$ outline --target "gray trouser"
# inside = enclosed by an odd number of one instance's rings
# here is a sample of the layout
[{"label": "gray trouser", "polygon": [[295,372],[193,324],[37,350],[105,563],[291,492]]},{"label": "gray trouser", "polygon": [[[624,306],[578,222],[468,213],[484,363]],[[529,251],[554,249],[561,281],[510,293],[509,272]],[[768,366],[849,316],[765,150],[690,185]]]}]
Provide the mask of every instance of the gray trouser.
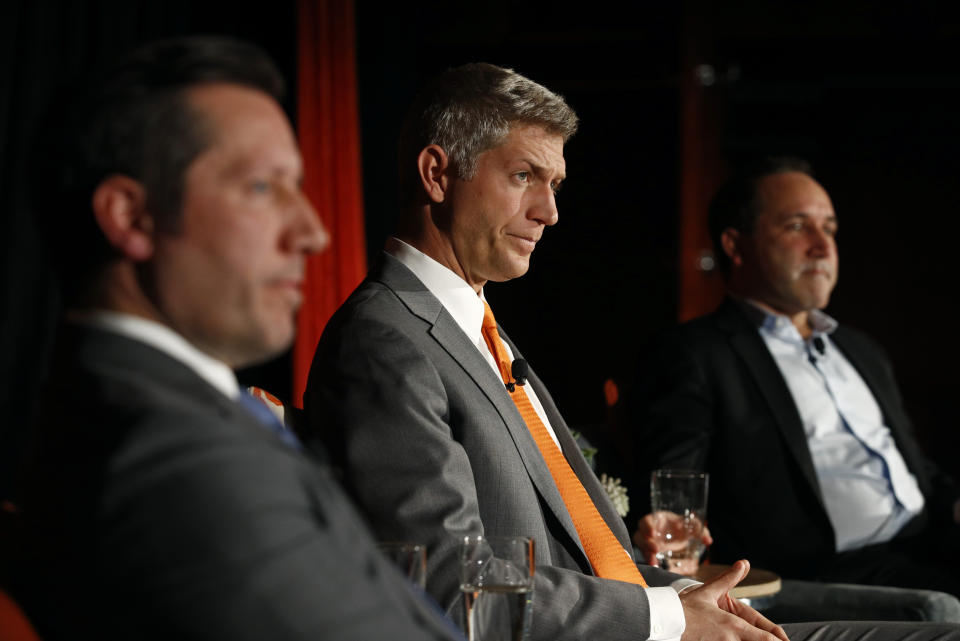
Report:
[{"label": "gray trouser", "polygon": [[791,641],[960,641],[960,625],[948,623],[916,622],[887,622],[846,621],[823,623],[801,623],[789,624],[782,626]]},{"label": "gray trouser", "polygon": [[763,614],[778,624],[809,621],[924,621],[960,623],[960,601],[951,595],[934,591],[886,587],[784,580],[773,606],[763,609]]}]

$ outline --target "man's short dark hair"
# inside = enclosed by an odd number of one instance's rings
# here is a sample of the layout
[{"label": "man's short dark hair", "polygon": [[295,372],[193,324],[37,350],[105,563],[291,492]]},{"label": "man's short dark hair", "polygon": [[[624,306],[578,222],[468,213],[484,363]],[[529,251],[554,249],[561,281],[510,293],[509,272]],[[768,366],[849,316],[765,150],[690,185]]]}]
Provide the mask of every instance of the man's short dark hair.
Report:
[{"label": "man's short dark hair", "polygon": [[445,150],[458,177],[469,180],[475,174],[477,159],[481,153],[500,145],[514,125],[527,124],[539,126],[549,133],[561,136],[564,143],[576,132],[578,121],[576,114],[561,97],[535,82],[510,69],[486,63],[470,63],[446,71],[429,82],[417,96],[407,113],[400,137],[399,152],[401,206],[411,204],[419,180],[414,160],[424,147],[434,143]]},{"label": "man's short dark hair", "polygon": [[769,176],[783,173],[798,172],[813,177],[811,166],[807,161],[797,157],[782,156],[780,157],[768,157],[746,166],[722,185],[710,203],[708,217],[708,227],[719,267],[724,276],[730,275],[731,261],[722,248],[721,236],[724,231],[731,228],[743,234],[752,234],[755,221],[760,212],[757,200],[757,191],[760,181]]},{"label": "man's short dark hair", "polygon": [[159,229],[174,230],[179,226],[185,168],[210,145],[213,133],[208,122],[188,103],[187,91],[195,86],[223,82],[258,89],[279,100],[284,92],[284,81],[271,59],[257,46],[231,38],[215,36],[193,36],[158,41],[138,48],[122,58],[116,65],[79,88],[74,88],[55,103],[49,112],[45,134],[41,139],[36,167],[36,208],[68,288],[109,260],[114,255],[92,217],[91,198],[97,186],[109,175],[122,174],[138,181],[145,187],[147,206]]}]

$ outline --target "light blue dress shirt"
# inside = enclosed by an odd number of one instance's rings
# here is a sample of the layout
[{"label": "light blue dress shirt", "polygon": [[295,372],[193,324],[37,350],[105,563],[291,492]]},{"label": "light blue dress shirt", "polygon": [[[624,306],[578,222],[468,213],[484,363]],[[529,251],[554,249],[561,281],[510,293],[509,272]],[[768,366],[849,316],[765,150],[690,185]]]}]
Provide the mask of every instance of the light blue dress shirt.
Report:
[{"label": "light blue dress shirt", "polygon": [[837,321],[817,309],[810,313],[811,338],[805,341],[788,317],[769,313],[755,306],[750,307],[762,313],[759,331],[787,384],[798,410],[807,439],[828,515],[835,531],[837,552],[891,540],[903,526],[923,509],[924,501],[915,477],[910,472],[883,419],[881,409],[862,378],[828,336],[837,328]]}]

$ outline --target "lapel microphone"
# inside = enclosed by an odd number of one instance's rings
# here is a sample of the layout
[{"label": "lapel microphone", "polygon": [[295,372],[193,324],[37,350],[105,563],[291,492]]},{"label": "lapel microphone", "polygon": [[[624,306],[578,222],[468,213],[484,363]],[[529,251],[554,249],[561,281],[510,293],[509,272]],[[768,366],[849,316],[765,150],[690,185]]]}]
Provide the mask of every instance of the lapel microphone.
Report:
[{"label": "lapel microphone", "polygon": [[814,348],[816,349],[820,356],[823,356],[825,352],[825,343],[822,337],[818,335],[813,338],[812,341]]},{"label": "lapel microphone", "polygon": [[[825,343],[822,337],[818,335],[819,336],[814,336],[811,342],[817,353],[822,357],[825,352]],[[816,366],[817,359],[808,346],[807,350],[809,362],[813,365]]]},{"label": "lapel microphone", "polygon": [[515,389],[515,384],[522,386],[526,383],[529,371],[529,366],[526,360],[521,358],[513,361],[511,365],[511,376],[515,382],[504,383],[509,392],[513,392]]}]

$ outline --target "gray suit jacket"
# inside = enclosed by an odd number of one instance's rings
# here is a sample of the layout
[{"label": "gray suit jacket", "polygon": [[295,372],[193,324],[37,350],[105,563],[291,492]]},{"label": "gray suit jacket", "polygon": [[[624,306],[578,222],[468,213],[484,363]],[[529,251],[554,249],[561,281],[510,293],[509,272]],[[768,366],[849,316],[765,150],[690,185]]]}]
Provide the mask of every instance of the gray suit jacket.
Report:
[{"label": "gray suit jacket", "polygon": [[[463,534],[526,535],[536,539],[536,572],[533,636],[538,640],[583,639],[643,639],[649,631],[648,601],[638,586],[594,577],[573,525],[542,456],[499,378],[442,305],[405,266],[388,254],[331,319],[319,343],[304,397],[310,439],[321,438],[343,470],[345,484],[364,510],[379,538],[423,542],[428,548],[428,591],[451,609],[459,599],[458,544]],[[629,533],[584,459],[541,380],[531,371],[530,381],[556,432],[565,455],[624,549],[630,549]],[[676,576],[648,567],[643,574],[652,586],[668,585]]]},{"label": "gray suit jacket", "polygon": [[456,639],[424,601],[414,597],[392,566],[375,551],[373,540],[324,464],[286,445],[238,403],[231,401],[180,362],[140,342],[102,331],[73,327],[60,341],[54,381],[47,393],[36,458],[31,466],[22,509],[26,534],[15,575],[15,589],[44,639],[221,639],[233,641],[345,639]]}]

